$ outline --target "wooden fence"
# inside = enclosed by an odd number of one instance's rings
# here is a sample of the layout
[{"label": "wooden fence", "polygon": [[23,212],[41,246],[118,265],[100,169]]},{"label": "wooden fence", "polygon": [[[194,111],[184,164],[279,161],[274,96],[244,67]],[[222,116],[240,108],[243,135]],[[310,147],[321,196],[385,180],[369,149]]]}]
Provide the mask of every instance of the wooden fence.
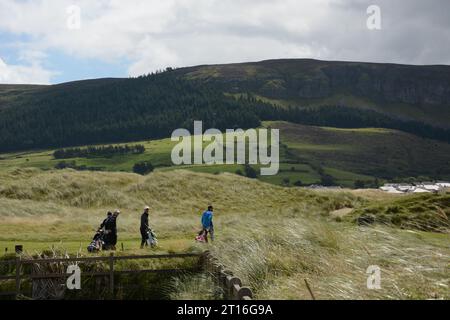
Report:
[{"label": "wooden fence", "polygon": [[214,257],[208,252],[209,251],[205,252],[203,257],[204,269],[212,274],[216,280],[217,284],[221,287],[225,295],[225,299],[232,300],[252,300],[253,296],[252,290],[249,287],[243,286],[241,279],[233,275],[232,271],[228,270]]},{"label": "wooden fence", "polygon": [[[230,300],[252,300],[253,294],[249,287],[243,286],[242,282],[239,278],[234,276],[232,271],[226,269],[216,258],[211,255],[209,251],[200,254],[196,253],[172,254],[143,255],[133,256],[117,256],[112,253],[108,256],[92,257],[50,258],[52,259],[23,259],[18,254],[15,260],[8,260],[0,261],[0,264],[8,264],[15,267],[15,275],[5,276],[0,276],[0,281],[5,280],[15,280],[15,291],[9,292],[0,292],[0,296],[15,296],[16,298],[21,295],[21,282],[26,279],[36,280],[57,278],[62,279],[68,278],[71,274],[61,273],[27,274],[22,272],[25,265],[57,263],[82,263],[103,261],[108,263],[109,270],[101,272],[83,272],[82,276],[95,277],[108,277],[109,281],[109,292],[113,295],[115,286],[114,280],[115,275],[130,274],[157,273],[176,273],[206,271],[213,275],[217,285],[221,287],[224,293],[224,298]],[[126,260],[159,259],[172,259],[174,258],[198,258],[199,262],[198,267],[189,269],[154,269],[132,270],[115,270],[115,262]]]},{"label": "wooden fence", "polygon": [[[36,264],[63,263],[70,263],[97,262],[102,261],[108,263],[109,270],[104,272],[83,272],[83,276],[94,277],[109,277],[109,289],[110,293],[114,293],[115,286],[114,281],[115,275],[153,273],[166,273],[196,272],[201,271],[203,265],[201,265],[203,254],[188,253],[184,254],[170,254],[148,255],[124,256],[115,256],[112,252],[110,256],[92,257],[55,258],[47,259],[22,259],[19,254],[15,260],[0,261],[0,264],[6,264],[15,266],[15,275],[7,276],[0,276],[0,280],[15,280],[15,291],[11,292],[0,292],[0,296],[14,296],[17,298],[21,293],[21,282],[25,279],[37,280],[42,279],[68,278],[71,274],[61,273],[27,274],[22,272],[23,266]],[[193,258],[199,258],[199,267],[188,269],[153,269],[131,270],[115,270],[114,265],[115,261],[131,260],[154,259]]]}]

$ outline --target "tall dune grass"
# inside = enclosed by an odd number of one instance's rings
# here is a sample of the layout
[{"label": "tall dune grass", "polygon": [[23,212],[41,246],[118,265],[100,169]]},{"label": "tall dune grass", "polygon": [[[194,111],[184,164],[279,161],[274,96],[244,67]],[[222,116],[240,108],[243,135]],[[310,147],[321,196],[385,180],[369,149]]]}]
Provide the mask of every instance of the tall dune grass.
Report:
[{"label": "tall dune grass", "polygon": [[[171,251],[211,249],[216,256],[254,290],[257,299],[311,299],[303,280],[307,279],[316,297],[320,299],[396,299],[449,298],[449,283],[450,239],[448,233],[438,234],[416,231],[402,230],[389,226],[360,227],[350,222],[336,222],[328,215],[332,211],[344,208],[362,208],[379,201],[379,195],[367,197],[344,191],[313,191],[297,188],[283,188],[230,174],[213,175],[184,171],[156,172],[144,177],[127,173],[77,172],[69,169],[60,171],[43,171],[36,169],[18,169],[0,173],[0,241],[26,240],[38,243],[45,241],[77,241],[87,243],[108,210],[119,208],[122,212],[118,222],[119,241],[139,239],[139,218],[145,204],[151,205],[150,223],[163,241],[171,241]],[[216,242],[210,246],[195,245],[193,239],[199,228],[201,213],[210,202],[215,208]],[[210,299],[215,293],[205,289],[209,282],[199,278],[178,282],[173,298],[200,298],[195,291],[201,288]],[[378,265],[382,271],[382,290],[368,290],[366,269],[371,265]]]},{"label": "tall dune grass", "polygon": [[[213,252],[248,285],[254,289],[258,299],[312,299],[303,280],[307,279],[317,299],[449,299],[449,272],[450,250],[444,243],[450,239],[447,235],[442,235],[442,246],[432,245],[423,241],[424,233],[398,230],[383,226],[371,227],[360,227],[313,218],[298,217],[284,220],[246,220],[245,225],[230,231],[215,245]],[[372,265],[381,267],[382,285],[381,290],[368,290],[366,269]]]}]

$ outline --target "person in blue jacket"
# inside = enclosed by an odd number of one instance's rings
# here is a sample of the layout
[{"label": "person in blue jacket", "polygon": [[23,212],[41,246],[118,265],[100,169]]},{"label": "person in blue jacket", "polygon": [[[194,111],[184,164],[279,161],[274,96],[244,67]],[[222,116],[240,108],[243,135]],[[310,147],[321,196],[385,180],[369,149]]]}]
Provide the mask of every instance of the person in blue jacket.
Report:
[{"label": "person in blue jacket", "polygon": [[208,206],[208,208],[202,215],[201,221],[203,230],[199,234],[203,234],[205,238],[205,242],[208,242],[208,234],[210,234],[212,242],[213,240],[214,242],[214,237],[213,216],[213,210],[214,210],[212,206]]}]

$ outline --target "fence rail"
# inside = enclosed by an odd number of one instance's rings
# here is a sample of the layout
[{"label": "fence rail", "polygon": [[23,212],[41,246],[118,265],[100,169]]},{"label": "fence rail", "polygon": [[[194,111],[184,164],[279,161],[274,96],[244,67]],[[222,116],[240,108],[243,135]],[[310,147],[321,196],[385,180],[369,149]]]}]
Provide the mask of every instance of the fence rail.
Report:
[{"label": "fence rail", "polygon": [[[110,256],[88,257],[77,257],[61,258],[39,259],[21,259],[20,261],[22,265],[26,264],[45,263],[71,262],[81,262],[104,261],[108,261],[111,259],[115,260],[113,261],[124,260],[153,259],[178,258],[199,257],[203,254],[191,253],[184,253],[182,254],[165,254],[143,255],[115,256],[116,255]],[[17,260],[4,260],[0,262],[0,264],[15,264]]]}]

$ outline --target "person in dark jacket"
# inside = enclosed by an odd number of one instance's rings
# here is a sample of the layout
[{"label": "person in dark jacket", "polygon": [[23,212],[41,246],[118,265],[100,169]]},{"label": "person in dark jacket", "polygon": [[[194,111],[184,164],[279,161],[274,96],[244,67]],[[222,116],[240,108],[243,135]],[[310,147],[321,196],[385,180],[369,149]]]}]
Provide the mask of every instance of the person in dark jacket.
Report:
[{"label": "person in dark jacket", "polygon": [[120,214],[120,212],[117,208],[114,213],[105,223],[105,243],[106,249],[111,250],[116,250],[117,238],[117,219]]},{"label": "person in dark jacket", "polygon": [[106,223],[108,219],[110,219],[113,214],[111,213],[113,212],[108,211],[107,213],[107,217],[105,218],[101,224],[99,230],[100,228],[100,230],[104,228]]},{"label": "person in dark jacket", "polygon": [[140,223],[141,243],[141,249],[145,248],[144,247],[144,246],[148,246],[147,239],[148,241],[148,233],[150,229],[149,224],[149,209],[150,209],[147,205],[144,209],[144,213],[141,216]]}]

